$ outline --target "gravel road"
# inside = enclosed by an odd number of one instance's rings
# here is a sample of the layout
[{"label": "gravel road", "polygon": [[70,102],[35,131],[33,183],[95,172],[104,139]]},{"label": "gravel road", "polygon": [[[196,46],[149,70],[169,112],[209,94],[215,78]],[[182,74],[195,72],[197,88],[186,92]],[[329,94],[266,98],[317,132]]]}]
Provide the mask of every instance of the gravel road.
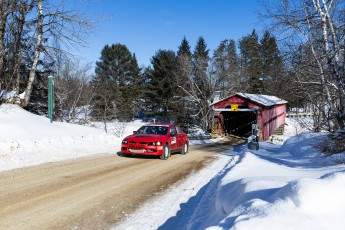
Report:
[{"label": "gravel road", "polygon": [[123,157],[120,153],[115,155],[107,154],[73,160],[47,164],[39,166],[8,171],[0,173],[0,229],[107,229],[123,218],[125,214],[132,212],[144,202],[157,196],[170,186],[184,179],[191,173],[199,170],[215,159],[216,155],[231,148],[230,143],[223,143],[191,146],[188,155],[174,154],[167,160],[161,160],[155,157]]}]

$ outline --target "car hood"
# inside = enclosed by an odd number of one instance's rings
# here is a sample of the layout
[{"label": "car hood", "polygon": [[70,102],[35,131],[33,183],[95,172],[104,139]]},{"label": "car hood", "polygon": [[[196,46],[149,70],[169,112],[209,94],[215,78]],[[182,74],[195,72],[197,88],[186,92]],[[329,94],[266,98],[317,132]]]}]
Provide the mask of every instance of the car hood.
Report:
[{"label": "car hood", "polygon": [[125,138],[127,141],[134,142],[150,142],[163,141],[167,139],[167,137],[163,135],[145,134],[134,134],[136,135],[132,135]]}]

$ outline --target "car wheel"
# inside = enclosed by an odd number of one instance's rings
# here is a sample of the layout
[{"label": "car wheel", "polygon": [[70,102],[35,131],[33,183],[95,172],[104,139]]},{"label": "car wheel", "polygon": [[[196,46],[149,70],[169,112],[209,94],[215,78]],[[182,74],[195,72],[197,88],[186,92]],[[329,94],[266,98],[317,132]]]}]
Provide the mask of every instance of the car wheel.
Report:
[{"label": "car wheel", "polygon": [[124,154],[124,156],[129,158],[134,157],[133,154]]},{"label": "car wheel", "polygon": [[164,144],[163,153],[160,157],[162,160],[167,160],[170,155],[170,149],[168,144],[166,144],[165,146]]},{"label": "car wheel", "polygon": [[188,154],[188,145],[185,141],[182,151],[181,152],[184,156],[187,152]]}]

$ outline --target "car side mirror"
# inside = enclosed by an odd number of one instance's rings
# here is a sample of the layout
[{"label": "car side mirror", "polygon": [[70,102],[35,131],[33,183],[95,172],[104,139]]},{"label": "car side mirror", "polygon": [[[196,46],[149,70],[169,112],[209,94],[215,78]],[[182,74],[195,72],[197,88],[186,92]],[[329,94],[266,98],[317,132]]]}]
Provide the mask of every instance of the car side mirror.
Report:
[{"label": "car side mirror", "polygon": [[136,134],[137,132],[138,131],[133,131],[133,134]]}]

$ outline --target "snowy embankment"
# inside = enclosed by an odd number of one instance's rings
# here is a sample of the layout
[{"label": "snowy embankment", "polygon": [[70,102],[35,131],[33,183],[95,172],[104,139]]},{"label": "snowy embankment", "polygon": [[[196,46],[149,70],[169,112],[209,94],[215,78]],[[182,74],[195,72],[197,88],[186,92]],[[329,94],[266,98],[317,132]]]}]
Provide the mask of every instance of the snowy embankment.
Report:
[{"label": "snowy embankment", "polygon": [[[30,113],[15,105],[3,104],[0,108],[0,171],[29,166],[38,165],[43,163],[52,162],[83,157],[91,155],[107,153],[115,153],[119,151],[122,139],[114,135],[105,133],[102,128],[95,128],[59,122],[50,123],[48,118]],[[131,133],[140,127],[144,123],[139,122],[132,122],[124,131],[124,135]]]},{"label": "snowy embankment", "polygon": [[210,227],[210,229],[342,229],[345,224],[344,216],[345,208],[345,166],[335,164],[327,158],[322,156],[313,146],[324,135],[316,134],[302,134],[290,139],[281,146],[268,143],[261,143],[261,150],[252,152],[244,151],[239,162],[225,173],[218,175],[218,183],[207,190],[188,224],[188,229],[204,229]]}]

